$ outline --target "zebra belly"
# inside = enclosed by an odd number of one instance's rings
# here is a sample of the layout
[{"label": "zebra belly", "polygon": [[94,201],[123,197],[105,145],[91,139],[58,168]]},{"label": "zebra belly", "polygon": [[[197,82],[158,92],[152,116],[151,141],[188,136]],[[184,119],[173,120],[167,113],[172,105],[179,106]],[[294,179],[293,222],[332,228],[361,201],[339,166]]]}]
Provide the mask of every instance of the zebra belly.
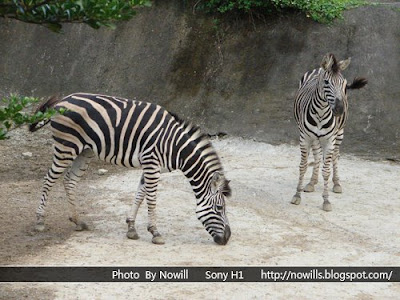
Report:
[{"label": "zebra belly", "polygon": [[140,163],[139,154],[137,153],[133,153],[132,157],[130,159],[124,160],[117,157],[119,156],[115,155],[104,158],[104,159],[97,154],[96,155],[98,158],[102,160],[110,163],[115,165],[127,167],[140,168],[142,167],[142,164]]},{"label": "zebra belly", "polygon": [[140,161],[140,153],[138,150],[134,150],[128,151],[124,148],[122,147],[123,148],[112,147],[114,151],[112,152],[110,151],[106,157],[100,153],[95,154],[100,158],[98,159],[100,159],[113,164],[121,166],[137,168],[141,168],[142,165]]}]

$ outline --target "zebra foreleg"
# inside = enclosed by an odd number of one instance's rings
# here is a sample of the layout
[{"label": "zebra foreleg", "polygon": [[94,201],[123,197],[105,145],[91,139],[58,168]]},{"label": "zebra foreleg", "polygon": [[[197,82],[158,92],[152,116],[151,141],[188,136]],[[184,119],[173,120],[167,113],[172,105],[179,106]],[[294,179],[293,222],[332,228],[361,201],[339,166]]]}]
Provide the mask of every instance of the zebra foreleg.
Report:
[{"label": "zebra foreleg", "polygon": [[340,130],[336,138],[333,155],[332,159],[333,163],[333,181],[334,185],[333,188],[333,192],[338,193],[342,193],[342,188],[340,184],[340,181],[338,171],[338,161],[340,156],[339,151],[339,149],[343,139],[343,130]]},{"label": "zebra foreleg", "polygon": [[333,149],[333,144],[328,141],[324,146],[323,165],[322,174],[324,182],[323,199],[324,200],[323,205],[323,210],[326,211],[331,211],[332,209],[331,204],[329,201],[329,191],[328,187],[331,170],[330,171],[332,161]]},{"label": "zebra foreleg", "polygon": [[158,231],[156,224],[156,196],[157,188],[160,177],[160,169],[156,167],[157,168],[151,167],[153,168],[144,169],[144,184],[146,192],[146,198],[148,209],[148,225],[147,230],[153,235],[152,242],[155,244],[164,244],[165,242],[161,235]]},{"label": "zebra foreleg", "polygon": [[310,145],[308,143],[304,145],[304,141],[300,141],[301,155],[301,160],[299,168],[299,179],[296,192],[291,201],[292,204],[299,205],[301,202],[301,193],[303,190],[303,184],[304,176],[306,172],[308,164],[308,158],[310,149]]},{"label": "zebra foreleg", "polygon": [[146,193],[144,187],[144,176],[142,175],[138,188],[133,205],[132,206],[132,210],[131,214],[126,220],[128,227],[127,237],[130,239],[135,239],[133,240],[139,239],[139,236],[135,228],[135,222],[139,208],[145,197]]},{"label": "zebra foreleg", "polygon": [[320,145],[318,140],[315,140],[312,146],[313,155],[314,159],[313,166],[313,171],[311,179],[309,183],[305,186],[304,191],[307,192],[314,192],[315,188],[315,186],[318,182],[319,168],[320,165],[321,151]]},{"label": "zebra foreleg", "polygon": [[52,165],[44,178],[40,202],[36,212],[36,216],[37,220],[36,223],[35,230],[40,232],[44,231],[45,227],[44,220],[45,222],[45,213],[48,196],[49,193],[52,188],[57,180],[61,177],[64,172],[70,165],[74,158],[74,157],[70,156],[61,158],[58,158],[55,154],[53,157],[53,161]]},{"label": "zebra foreleg", "polygon": [[67,195],[71,210],[71,217],[68,219],[72,222],[76,224],[75,230],[77,231],[88,230],[89,228],[85,222],[81,220],[78,212],[76,206],[76,186],[88,168],[90,161],[94,155],[91,149],[86,149],[74,160],[70,168],[67,172],[64,177],[64,185]]}]

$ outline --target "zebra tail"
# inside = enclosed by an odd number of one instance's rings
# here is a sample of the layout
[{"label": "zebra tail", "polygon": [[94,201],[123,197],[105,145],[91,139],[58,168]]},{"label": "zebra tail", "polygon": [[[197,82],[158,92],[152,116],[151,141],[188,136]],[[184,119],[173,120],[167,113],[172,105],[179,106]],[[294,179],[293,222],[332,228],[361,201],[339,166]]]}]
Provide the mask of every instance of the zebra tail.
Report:
[{"label": "zebra tail", "polygon": [[[43,112],[43,113],[48,109],[54,107],[61,99],[55,96],[53,96],[44,102],[36,109],[35,114],[38,112]],[[46,119],[30,124],[29,126],[29,130],[30,132],[34,132],[40,129],[50,122],[50,119]]]},{"label": "zebra tail", "polygon": [[347,85],[347,88],[350,89],[359,89],[364,87],[368,82],[368,80],[366,78],[362,77],[356,77],[350,85]]}]

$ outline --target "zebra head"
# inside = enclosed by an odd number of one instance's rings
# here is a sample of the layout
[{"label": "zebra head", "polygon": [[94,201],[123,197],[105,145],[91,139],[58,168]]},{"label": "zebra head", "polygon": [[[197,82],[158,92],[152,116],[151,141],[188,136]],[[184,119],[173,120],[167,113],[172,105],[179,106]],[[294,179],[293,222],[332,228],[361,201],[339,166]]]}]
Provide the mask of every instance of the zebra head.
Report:
[{"label": "zebra head", "polygon": [[224,245],[227,244],[231,234],[229,223],[225,211],[225,202],[226,198],[231,196],[231,190],[229,186],[229,181],[225,179],[224,175],[216,170],[212,176],[208,187],[204,196],[197,204],[196,214],[199,219],[213,238],[216,243],[220,245]]},{"label": "zebra head", "polygon": [[320,74],[319,89],[319,97],[328,103],[334,116],[341,116],[344,111],[345,103],[347,103],[347,96],[346,91],[347,85],[347,81],[340,72],[344,70],[349,66],[351,59],[343,60],[338,62],[333,54],[326,54],[321,63],[322,71]]}]

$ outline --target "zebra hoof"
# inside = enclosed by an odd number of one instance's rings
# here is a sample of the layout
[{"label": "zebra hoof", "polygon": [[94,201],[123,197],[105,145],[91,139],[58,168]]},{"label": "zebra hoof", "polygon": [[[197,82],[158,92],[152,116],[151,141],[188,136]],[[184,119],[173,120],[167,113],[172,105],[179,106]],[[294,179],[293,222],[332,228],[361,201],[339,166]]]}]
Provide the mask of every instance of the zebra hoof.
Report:
[{"label": "zebra hoof", "polygon": [[301,202],[301,197],[296,195],[294,196],[293,197],[291,201],[292,204],[299,205]]},{"label": "zebra hoof", "polygon": [[40,224],[36,224],[35,227],[35,231],[38,232],[43,232],[45,229],[45,225],[42,223],[38,223]]},{"label": "zebra hoof", "polygon": [[76,224],[76,226],[74,230],[76,231],[80,231],[89,230],[89,229],[88,225],[84,222],[78,222],[80,223]]},{"label": "zebra hoof", "polygon": [[164,244],[165,244],[165,243],[164,239],[160,236],[154,236],[152,239],[152,243],[161,245]]},{"label": "zebra hoof", "polygon": [[323,205],[323,210],[327,212],[332,211],[332,208],[331,203],[327,202],[324,202]]},{"label": "zebra hoof", "polygon": [[306,185],[304,189],[304,192],[314,192],[315,190],[314,185],[310,183]]},{"label": "zebra hoof", "polygon": [[127,237],[127,238],[135,240],[139,239],[139,235],[137,233],[135,229],[129,229],[126,235]]},{"label": "zebra hoof", "polygon": [[335,193],[342,193],[342,188],[340,184],[334,184],[333,191]]},{"label": "zebra hoof", "polygon": [[79,221],[75,218],[70,217],[69,220],[70,221],[77,225],[76,226],[74,230],[77,231],[79,231],[90,230],[88,225],[84,222],[83,221]]}]

